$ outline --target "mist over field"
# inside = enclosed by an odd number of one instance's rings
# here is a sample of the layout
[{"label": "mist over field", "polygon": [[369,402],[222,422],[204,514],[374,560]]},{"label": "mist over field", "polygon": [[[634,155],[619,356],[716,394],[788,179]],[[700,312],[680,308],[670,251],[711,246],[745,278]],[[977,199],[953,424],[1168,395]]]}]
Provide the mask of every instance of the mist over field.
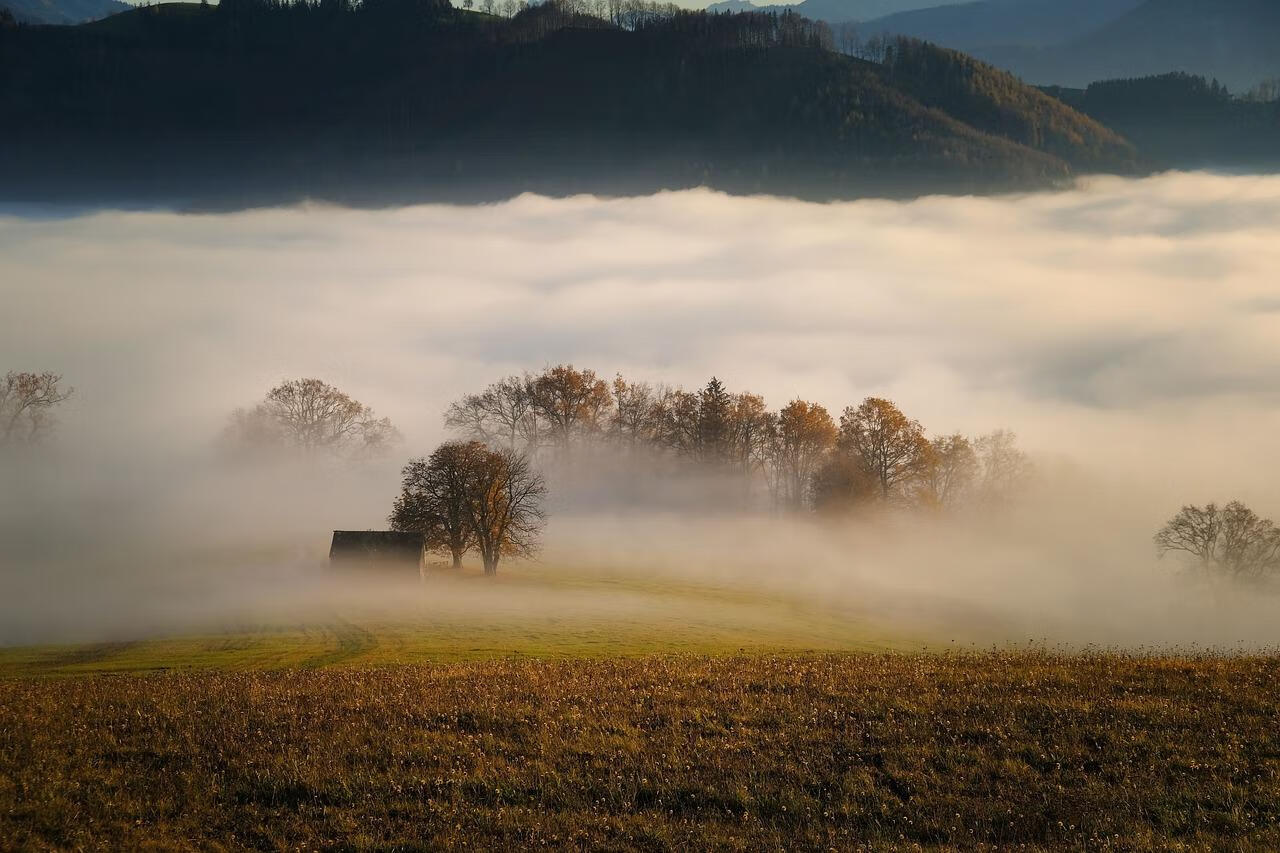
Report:
[{"label": "mist over field", "polygon": [[[94,639],[260,620],[380,595],[316,576],[333,528],[383,528],[403,464],[445,438],[441,415],[448,403],[503,376],[562,362],[637,379],[696,387],[715,374],[731,389],[759,392],[774,409],[798,397],[837,411],[870,395],[889,397],[933,434],[1013,429],[1038,463],[1038,484],[1018,507],[996,518],[867,520],[835,527],[806,520],[734,515],[715,507],[633,505],[617,472],[575,490],[552,490],[542,563],[604,573],[749,585],[964,641],[1045,639],[1072,643],[1255,645],[1280,644],[1275,598],[1187,584],[1155,556],[1150,536],[1182,503],[1243,499],[1265,516],[1280,516],[1280,293],[1280,177],[1171,174],[1144,180],[1090,179],[1071,192],[1013,197],[868,201],[823,205],[695,191],[626,199],[521,197],[501,205],[356,211],[318,205],[220,215],[136,212],[0,216],[0,274],[4,302],[0,370],[54,370],[76,389],[53,440],[30,454],[1,456],[0,643]],[[231,409],[252,404],[282,378],[320,376],[392,419],[406,443],[375,463],[226,466],[213,447]],[[565,612],[629,606],[599,593],[555,597],[502,590],[510,607]],[[448,592],[448,607],[489,606],[472,590]]]}]

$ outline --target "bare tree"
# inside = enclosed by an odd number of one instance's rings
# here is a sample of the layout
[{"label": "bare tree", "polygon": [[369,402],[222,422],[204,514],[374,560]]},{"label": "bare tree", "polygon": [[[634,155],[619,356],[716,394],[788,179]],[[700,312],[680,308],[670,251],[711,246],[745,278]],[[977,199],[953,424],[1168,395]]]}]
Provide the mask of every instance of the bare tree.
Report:
[{"label": "bare tree", "polygon": [[542,505],[547,490],[542,477],[533,469],[528,456],[508,450],[486,451],[476,456],[468,473],[468,499],[466,504],[468,520],[487,575],[496,575],[501,557],[506,556],[531,556],[536,550],[545,515]]},{"label": "bare tree", "polygon": [[927,506],[950,509],[959,505],[971,495],[979,470],[979,460],[972,441],[962,434],[957,433],[937,438],[931,442],[929,456],[920,481],[920,500]]},{"label": "bare tree", "polygon": [[1232,501],[1223,508],[1211,503],[1203,507],[1186,505],[1153,537],[1160,557],[1172,552],[1190,554],[1203,572],[1220,574],[1237,580],[1256,580],[1280,571],[1280,532],[1271,520],[1262,518],[1239,501]]},{"label": "bare tree", "polygon": [[395,502],[388,522],[393,530],[422,533],[428,549],[448,552],[451,556],[453,568],[461,568],[463,555],[476,542],[468,508],[470,497],[470,476],[488,450],[481,442],[448,442],[437,448],[428,459],[412,459],[402,470],[402,490]]},{"label": "bare tree", "polygon": [[660,418],[660,410],[654,388],[647,383],[628,382],[619,374],[615,378],[611,388],[613,407],[611,431],[615,442],[634,453],[640,446],[651,444],[656,440]]},{"label": "bare tree", "polygon": [[882,499],[886,500],[923,475],[929,465],[931,448],[920,422],[908,418],[890,401],[879,398],[868,398],[859,406],[846,408],[841,418],[839,444],[841,451],[857,459],[878,486]]},{"label": "bare tree", "polygon": [[833,36],[835,40],[836,49],[841,53],[848,56],[857,56],[861,45],[861,39],[858,25],[854,22],[843,22],[835,26]]},{"label": "bare tree", "polygon": [[979,465],[977,488],[979,501],[996,505],[1008,502],[1025,486],[1032,472],[1032,465],[1026,454],[1018,448],[1016,434],[1007,430],[998,430],[980,437],[973,442]]},{"label": "bare tree", "polygon": [[72,396],[74,389],[62,387],[62,376],[49,372],[36,373],[10,371],[0,381],[0,445],[37,442],[48,435],[55,425],[53,409]]},{"label": "bare tree", "polygon": [[513,450],[522,449],[531,453],[536,452],[541,439],[541,426],[533,404],[533,394],[530,377],[511,376],[492,384],[481,393],[469,395],[450,405],[445,417],[446,427],[467,437],[493,444],[499,444]]},{"label": "bare tree", "polygon": [[373,410],[334,387],[318,379],[300,379],[285,382],[271,389],[263,402],[251,410],[238,410],[232,414],[230,423],[224,433],[224,442],[233,447],[293,447],[308,452],[326,452],[338,455],[378,455],[400,441],[400,435],[387,418],[376,418]]}]

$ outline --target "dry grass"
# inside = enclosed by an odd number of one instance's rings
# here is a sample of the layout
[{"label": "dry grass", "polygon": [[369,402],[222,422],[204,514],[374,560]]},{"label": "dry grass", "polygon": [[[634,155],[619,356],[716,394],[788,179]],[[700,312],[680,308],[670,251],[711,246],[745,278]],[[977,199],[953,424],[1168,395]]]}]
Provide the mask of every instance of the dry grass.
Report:
[{"label": "dry grass", "polygon": [[1068,656],[1028,653],[965,656],[669,657],[584,661],[495,661],[395,668],[0,680],[0,844],[14,848],[526,848],[531,846],[663,849],[713,846],[727,849],[959,846],[1276,849],[1280,844],[1280,658]]}]

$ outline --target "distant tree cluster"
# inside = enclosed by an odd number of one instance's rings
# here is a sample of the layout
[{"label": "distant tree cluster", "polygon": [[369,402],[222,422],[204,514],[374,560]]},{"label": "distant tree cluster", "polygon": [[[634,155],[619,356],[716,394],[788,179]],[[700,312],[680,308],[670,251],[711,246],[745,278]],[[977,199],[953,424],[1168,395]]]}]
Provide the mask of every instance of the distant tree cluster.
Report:
[{"label": "distant tree cluster", "polygon": [[1280,104],[1280,76],[1261,81],[1252,89],[1242,96],[1244,100],[1256,103],[1269,104]]},{"label": "distant tree cluster", "polygon": [[461,566],[464,553],[474,548],[480,554],[486,575],[494,575],[503,556],[531,556],[537,549],[537,539],[545,516],[542,506],[547,487],[527,456],[507,448],[495,450],[478,441],[444,443],[428,458],[411,460],[402,471],[402,492],[395,501],[389,522],[393,530],[423,533],[428,548],[449,553],[455,569]]},{"label": "distant tree cluster", "polygon": [[1113,113],[1121,110],[1138,111],[1147,116],[1171,116],[1191,112],[1215,112],[1232,100],[1231,92],[1216,79],[1211,80],[1183,72],[1176,72],[1135,79],[1120,79],[1094,82],[1086,89],[1084,99],[1090,110],[1102,113]]},{"label": "distant tree cluster", "polygon": [[1280,574],[1280,531],[1271,520],[1263,518],[1239,501],[1233,501],[1223,506],[1212,503],[1202,506],[1186,505],[1156,534],[1154,542],[1161,557],[1174,552],[1188,558],[1197,570],[1208,576],[1220,576],[1240,581],[1258,581]]},{"label": "distant tree cluster", "polygon": [[587,450],[673,460],[697,471],[737,476],[748,490],[759,484],[778,509],[836,512],[879,503],[949,509],[1007,499],[1025,482],[1031,466],[1010,432],[997,432],[974,439],[959,434],[930,439],[919,422],[908,418],[891,401],[875,398],[845,409],[837,423],[823,406],[798,399],[772,412],[758,394],[729,391],[717,377],[695,391],[627,380],[620,375],[608,382],[593,371],[560,364],[538,373],[507,377],[448,406],[445,425],[459,435],[534,458],[565,464]]},{"label": "distant tree cluster", "polygon": [[26,372],[10,371],[0,378],[0,446],[36,443],[48,436],[56,425],[54,410],[73,395],[73,389],[63,386],[62,376],[51,372]]},{"label": "distant tree cluster", "polygon": [[250,409],[236,409],[222,435],[222,446],[233,452],[258,452],[291,449],[308,454],[354,457],[378,456],[400,441],[399,433],[387,418],[378,418],[370,408],[333,386],[318,379],[308,378],[283,382],[269,391],[263,401]]},{"label": "distant tree cluster", "polygon": [[1115,129],[1136,144],[1150,162],[1165,167],[1212,162],[1221,165],[1239,164],[1267,168],[1277,162],[1280,136],[1280,82],[1266,80],[1249,92],[1235,96],[1217,80],[1180,72],[1138,78],[1097,81],[1083,90],[1049,87],[1044,91]]}]

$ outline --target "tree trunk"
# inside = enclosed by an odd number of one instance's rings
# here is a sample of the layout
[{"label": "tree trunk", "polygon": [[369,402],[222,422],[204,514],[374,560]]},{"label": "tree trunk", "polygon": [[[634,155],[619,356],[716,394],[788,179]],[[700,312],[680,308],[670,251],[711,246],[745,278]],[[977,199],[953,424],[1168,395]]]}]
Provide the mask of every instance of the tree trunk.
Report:
[{"label": "tree trunk", "polygon": [[452,550],[452,569],[462,569],[462,550]]}]

